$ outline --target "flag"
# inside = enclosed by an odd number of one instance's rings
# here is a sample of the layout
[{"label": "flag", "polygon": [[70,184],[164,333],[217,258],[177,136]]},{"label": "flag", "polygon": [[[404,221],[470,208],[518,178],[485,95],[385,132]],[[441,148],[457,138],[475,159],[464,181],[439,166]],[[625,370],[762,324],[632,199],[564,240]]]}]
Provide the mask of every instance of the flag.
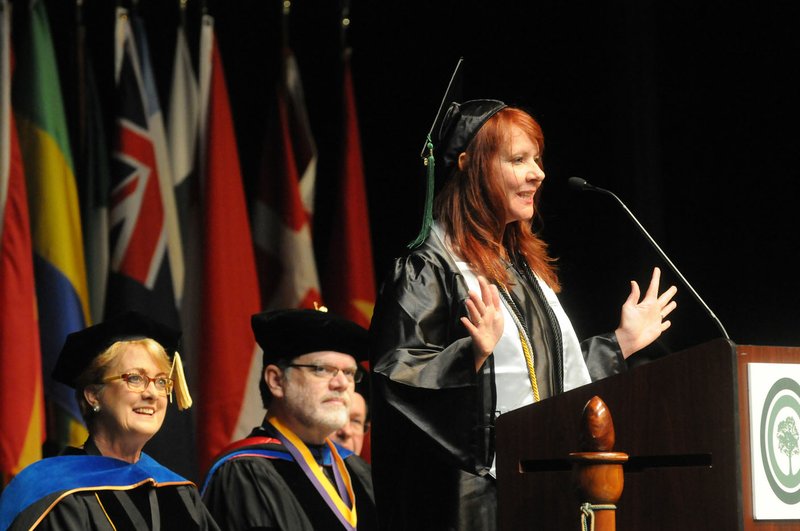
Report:
[{"label": "flag", "polygon": [[86,27],[83,14],[83,3],[77,3],[76,8],[78,14],[70,73],[71,77],[67,82],[65,100],[72,102],[67,106],[68,120],[72,128],[72,142],[84,240],[91,321],[95,324],[103,319],[107,278],[109,266],[108,223],[108,204],[110,171],[104,119],[95,78],[94,67],[86,42]]},{"label": "flag", "polygon": [[0,312],[0,427],[0,473],[2,477],[1,489],[13,475],[29,464],[41,458],[44,439],[44,400],[33,262],[33,256],[25,179],[11,104],[11,84],[12,58],[10,34],[11,30],[11,8],[5,0],[0,0],[0,307],[5,310]]},{"label": "flag", "polygon": [[347,51],[344,58],[343,87],[343,124],[342,165],[332,218],[332,229],[325,269],[322,273],[322,289],[326,304],[330,310],[357,323],[365,328],[369,328],[375,301],[375,280],[369,223],[369,217],[356,105],[349,56]]},{"label": "flag", "polygon": [[175,302],[174,289],[167,246],[169,217],[163,196],[162,180],[170,179],[169,189],[172,194],[171,180],[168,163],[159,160],[156,143],[164,137],[159,107],[148,92],[138,47],[126,10],[119,8],[117,18],[117,38],[115,52],[117,94],[116,127],[110,194],[110,243],[111,257],[106,317],[128,309],[137,309],[173,327],[179,323]]},{"label": "flag", "polygon": [[[268,310],[283,308],[313,308],[315,303],[322,303],[312,240],[313,203],[316,174],[317,153],[307,116],[299,71],[291,49],[285,47],[282,51],[282,67],[281,78],[276,88],[276,98],[272,118],[268,123],[261,174],[257,183],[256,197],[252,210],[252,224],[259,284],[263,309]],[[249,418],[264,412],[259,391],[254,383],[259,381],[260,366],[251,365],[250,384],[246,389],[239,425],[242,429]]]},{"label": "flag", "polygon": [[[185,3],[181,3],[181,22],[177,29],[174,55],[167,129],[171,172],[174,180],[174,192],[185,262],[184,281],[184,294],[179,303],[180,318],[183,326],[183,347],[190,353],[199,353],[199,343],[200,327],[199,320],[201,300],[202,261],[199,232],[197,157],[197,145],[199,133],[199,90],[186,37],[185,22]],[[197,385],[199,374],[197,354],[186,357],[184,368],[188,384],[193,395],[197,394]]]},{"label": "flag", "polygon": [[203,232],[204,263],[200,362],[204,370],[201,375],[198,406],[203,422],[198,425],[199,447],[201,470],[206,470],[214,456],[231,441],[243,437],[261,422],[264,412],[259,399],[255,409],[245,410],[243,406],[246,391],[256,389],[261,369],[261,355],[250,327],[250,317],[261,309],[254,253],[233,123],[221,55],[215,37],[213,17],[206,15],[203,19],[201,34],[201,125]]},{"label": "flag", "polygon": [[195,180],[199,118],[199,90],[186,37],[185,27],[182,21],[177,30],[168,120],[168,135],[167,144],[170,148],[169,153],[171,170],[173,175],[178,216],[180,221],[182,242],[186,243],[186,239],[194,232],[192,222],[189,218],[190,208],[196,206],[192,186]]},{"label": "flag", "polygon": [[160,187],[165,219],[166,241],[169,269],[172,280],[173,295],[178,307],[181,303],[184,285],[184,267],[183,252],[175,196],[175,182],[172,175],[170,152],[161,110],[155,78],[151,65],[150,54],[145,26],[142,18],[134,13],[131,17],[131,26],[134,37],[133,41],[138,49],[145,100],[146,119],[153,146],[159,176],[158,181]]},{"label": "flag", "polygon": [[47,14],[42,1],[32,1],[26,14],[25,35],[21,37],[12,92],[13,104],[28,190],[40,332],[43,378],[48,410],[48,439],[57,451],[65,445],[82,445],[87,435],[71,388],[52,379],[51,373],[66,336],[90,323],[87,285],[81,226],[73,163],[54,51]]},{"label": "flag", "polygon": [[[376,295],[374,270],[365,179],[355,96],[350,59],[349,47],[343,54],[343,118],[341,168],[332,217],[326,266],[322,273],[322,290],[326,304],[331,311],[345,317],[366,328],[370,326]],[[371,460],[371,441],[367,432],[360,456],[368,462]],[[364,368],[369,370],[368,361],[364,361]]]},{"label": "flag", "polygon": [[262,302],[266,310],[281,308],[312,308],[315,302],[321,302],[319,283],[312,242],[312,218],[317,159],[317,152],[308,121],[299,71],[292,51],[287,46],[283,51],[282,75],[276,90],[276,103],[273,116],[268,125],[262,170],[257,186],[256,200],[253,209],[253,228],[259,277],[262,293]]},{"label": "flag", "polygon": [[[152,71],[143,23],[137,16],[129,18],[127,10],[118,7],[116,25],[115,74],[117,93],[117,123],[111,180],[110,215],[110,270],[106,302],[106,317],[128,309],[138,310],[167,325],[180,328],[175,295],[175,283],[183,283],[182,253],[165,131]],[[178,412],[175,405],[170,405],[163,427],[148,443],[145,450],[164,465],[191,479],[197,475],[191,412]],[[170,242],[177,241],[177,250]]]}]

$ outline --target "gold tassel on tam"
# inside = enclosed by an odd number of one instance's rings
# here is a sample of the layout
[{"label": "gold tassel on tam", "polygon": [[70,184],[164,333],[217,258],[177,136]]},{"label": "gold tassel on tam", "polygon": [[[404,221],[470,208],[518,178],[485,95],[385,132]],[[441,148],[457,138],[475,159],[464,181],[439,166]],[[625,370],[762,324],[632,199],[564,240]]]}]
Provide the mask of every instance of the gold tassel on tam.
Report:
[{"label": "gold tassel on tam", "polygon": [[[189,391],[184,372],[182,361],[179,353],[175,351],[170,377],[174,382],[174,389],[179,410],[186,410],[193,404]],[[172,400],[172,395],[170,392],[170,403]]]}]

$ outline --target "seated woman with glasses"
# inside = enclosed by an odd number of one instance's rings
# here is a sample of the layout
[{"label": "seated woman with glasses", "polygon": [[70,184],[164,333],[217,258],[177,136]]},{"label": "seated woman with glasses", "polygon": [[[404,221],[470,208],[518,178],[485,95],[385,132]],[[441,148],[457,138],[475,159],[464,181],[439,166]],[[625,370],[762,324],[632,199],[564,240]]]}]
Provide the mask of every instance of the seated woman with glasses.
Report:
[{"label": "seated woman with glasses", "polygon": [[90,435],[82,448],[67,448],[60,456],[43,459],[25,468],[5,489],[0,500],[0,529],[84,530],[93,529],[219,529],[204,506],[193,483],[162,466],[142,451],[144,446],[162,427],[168,402],[175,396],[179,410],[187,409],[192,403],[184,377],[178,346],[180,333],[135,312],[127,312],[104,322],[68,335],[53,373],[53,379],[75,388],[77,401]]}]

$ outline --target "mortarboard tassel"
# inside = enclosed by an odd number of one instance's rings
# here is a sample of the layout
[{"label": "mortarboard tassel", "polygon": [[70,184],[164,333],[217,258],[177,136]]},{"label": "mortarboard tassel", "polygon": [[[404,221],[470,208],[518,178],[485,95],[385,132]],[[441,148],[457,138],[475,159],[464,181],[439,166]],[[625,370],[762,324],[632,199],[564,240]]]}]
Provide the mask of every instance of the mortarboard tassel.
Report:
[{"label": "mortarboard tassel", "polygon": [[[186,380],[181,358],[179,353],[175,351],[172,368],[170,374],[175,384],[175,392],[178,408],[180,410],[185,410],[192,406],[193,402],[189,392],[188,386]],[[170,394],[170,403],[172,399],[172,394]]]},{"label": "mortarboard tassel", "polygon": [[427,148],[429,153],[427,157],[422,159],[426,168],[426,193],[424,209],[423,222],[421,229],[415,240],[408,244],[408,249],[413,249],[419,247],[426,239],[430,232],[433,221],[433,214],[432,214],[434,190],[434,170],[435,164],[433,152],[434,147],[431,138],[429,133],[427,139]]}]

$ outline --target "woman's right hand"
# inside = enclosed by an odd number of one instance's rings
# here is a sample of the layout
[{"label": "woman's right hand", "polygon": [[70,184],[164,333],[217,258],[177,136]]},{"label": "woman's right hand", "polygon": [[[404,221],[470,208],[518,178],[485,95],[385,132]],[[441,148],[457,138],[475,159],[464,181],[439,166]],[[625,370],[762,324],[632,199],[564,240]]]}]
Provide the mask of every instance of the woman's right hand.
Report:
[{"label": "woman's right hand", "polygon": [[494,285],[490,284],[484,276],[477,276],[480,288],[480,294],[472,290],[469,291],[469,297],[466,302],[468,317],[462,317],[461,321],[467,329],[473,340],[473,348],[476,373],[494,349],[503,333],[504,321],[498,288]]}]

